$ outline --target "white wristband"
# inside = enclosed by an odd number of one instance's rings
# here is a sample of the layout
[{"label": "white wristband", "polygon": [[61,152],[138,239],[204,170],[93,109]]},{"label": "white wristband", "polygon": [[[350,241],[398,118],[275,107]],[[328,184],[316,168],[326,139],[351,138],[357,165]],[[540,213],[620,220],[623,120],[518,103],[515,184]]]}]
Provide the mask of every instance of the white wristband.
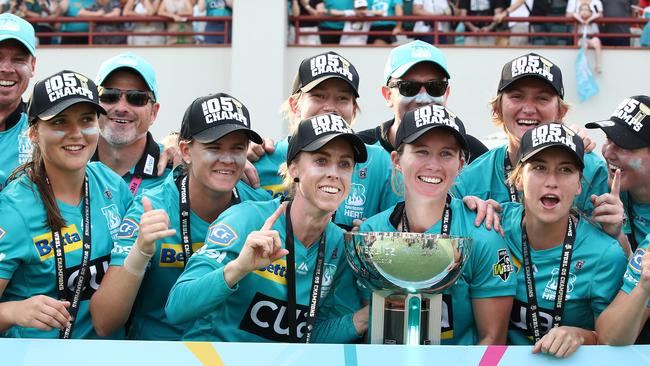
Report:
[{"label": "white wristband", "polygon": [[145,274],[147,265],[149,261],[153,256],[153,253],[149,254],[144,252],[138,247],[136,242],[132,248],[130,252],[124,262],[123,267],[126,271],[137,276],[141,276]]}]

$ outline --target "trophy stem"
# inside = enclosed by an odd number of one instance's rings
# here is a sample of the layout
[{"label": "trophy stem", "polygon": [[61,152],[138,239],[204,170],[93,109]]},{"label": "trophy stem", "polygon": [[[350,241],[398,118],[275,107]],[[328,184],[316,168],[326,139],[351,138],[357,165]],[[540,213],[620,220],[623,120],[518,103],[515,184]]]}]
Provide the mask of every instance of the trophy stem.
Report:
[{"label": "trophy stem", "polygon": [[370,327],[370,344],[384,344],[384,318],[385,304],[386,298],[380,295],[376,292],[372,292],[371,306],[370,311],[371,326]]},{"label": "trophy stem", "polygon": [[407,345],[420,345],[420,331],[422,300],[422,296],[419,294],[408,294],[405,300],[404,313],[405,320],[404,323],[404,332],[403,339]]},{"label": "trophy stem", "polygon": [[428,331],[429,339],[432,345],[439,345],[441,340],[441,328],[442,306],[442,294],[437,294],[433,295],[424,295],[429,300],[428,325]]}]

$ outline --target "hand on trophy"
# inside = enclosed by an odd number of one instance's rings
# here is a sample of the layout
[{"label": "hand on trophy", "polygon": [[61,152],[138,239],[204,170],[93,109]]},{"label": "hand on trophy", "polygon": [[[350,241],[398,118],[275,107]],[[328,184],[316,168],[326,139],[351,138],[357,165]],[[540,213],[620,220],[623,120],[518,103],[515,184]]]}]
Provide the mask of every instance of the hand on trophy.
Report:
[{"label": "hand on trophy", "polygon": [[533,348],[533,353],[540,353],[538,352],[549,354],[559,358],[566,358],[576,351],[579,346],[585,343],[585,339],[581,333],[586,332],[592,333],[580,328],[565,326],[559,326],[552,329],[535,344]]}]

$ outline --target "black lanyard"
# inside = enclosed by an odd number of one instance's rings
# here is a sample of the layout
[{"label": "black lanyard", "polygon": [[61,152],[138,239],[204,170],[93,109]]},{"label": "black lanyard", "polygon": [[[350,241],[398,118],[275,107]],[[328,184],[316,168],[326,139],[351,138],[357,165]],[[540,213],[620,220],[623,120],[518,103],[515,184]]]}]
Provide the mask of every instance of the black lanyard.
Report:
[{"label": "black lanyard", "polygon": [[[552,327],[559,327],[562,321],[564,304],[567,290],[572,251],[575,239],[575,235],[576,225],[571,215],[569,215],[567,230],[564,241],[558,279],[556,286],[556,291]],[[524,267],[528,309],[527,316],[533,329],[534,342],[539,341],[542,337],[540,326],[540,321],[538,307],[530,249],[524,218],[525,212],[522,216],[522,247],[523,267]]]},{"label": "black lanyard", "polygon": [[[179,216],[180,222],[182,246],[184,255],[183,262],[184,267],[193,253],[190,225],[190,211],[189,178],[187,173],[176,178],[175,180],[179,193],[179,204],[180,212]],[[233,195],[230,203],[228,207],[240,203],[240,197],[236,188],[233,188],[232,193]]]},{"label": "black lanyard", "polygon": [[510,202],[520,202],[518,194],[516,189],[513,183],[508,179],[511,172],[512,172],[513,168],[511,161],[510,161],[507,149],[506,150],[504,160],[504,168],[505,180],[504,182],[508,190],[509,194]]},{"label": "black lanyard", "polygon": [[[450,206],[451,201],[451,197],[448,193],[446,200],[445,206],[444,207],[442,216],[441,233],[443,235],[450,235],[451,222],[452,216],[452,210]],[[410,230],[406,210],[406,205],[404,205],[402,216],[402,232],[410,232]]]},{"label": "black lanyard", "polygon": [[630,234],[627,235],[629,241],[631,245],[631,252],[635,252],[638,246],[638,243],[635,236],[633,206],[631,198],[628,193],[627,200],[627,211],[626,213],[629,221],[628,221],[630,229]]},{"label": "black lanyard", "polygon": [[[70,339],[74,323],[75,323],[82,291],[85,286],[91,249],[90,201],[89,194],[89,183],[86,175],[84,179],[83,204],[83,249],[81,263],[69,310],[68,310],[73,320],[70,322],[70,326],[59,331],[59,339]],[[65,268],[65,257],[64,248],[61,239],[61,235],[60,231],[52,231],[54,246],[56,273],[56,280],[59,299],[67,302],[65,278],[64,272]]]},{"label": "black lanyard", "polygon": [[[298,339],[297,334],[297,319],[296,308],[297,304],[296,295],[296,287],[295,270],[296,266],[294,246],[294,239],[290,211],[292,203],[291,200],[286,207],[286,228],[285,247],[289,252],[287,255],[287,274],[286,274],[288,294],[288,303],[287,307],[289,328],[289,337],[291,341]],[[306,318],[306,325],[303,337],[298,342],[310,343],[313,326],[318,308],[322,285],[326,235],[324,230],[321,236],[318,246],[318,252],[316,265],[313,276],[309,300],[309,311]]]}]

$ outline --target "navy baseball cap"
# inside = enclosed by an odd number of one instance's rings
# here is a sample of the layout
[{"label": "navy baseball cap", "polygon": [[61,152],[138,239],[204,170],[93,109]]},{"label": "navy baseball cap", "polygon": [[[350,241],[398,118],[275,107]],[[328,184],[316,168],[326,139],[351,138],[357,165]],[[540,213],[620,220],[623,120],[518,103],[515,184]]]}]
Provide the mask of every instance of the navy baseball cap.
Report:
[{"label": "navy baseball cap", "polygon": [[350,85],[356,97],[359,97],[358,91],[359,85],[359,75],[353,64],[343,57],[335,52],[331,51],[304,59],[300,64],[298,72],[295,77],[292,88],[293,95],[300,90],[304,92],[308,92],[327,79],[334,78],[342,79]]},{"label": "navy baseball cap", "polygon": [[650,97],[643,95],[637,95],[629,98],[625,98],[619,105],[608,120],[591,122],[586,124],[585,127],[591,129],[599,128],[603,130],[609,139],[622,148],[630,150],[637,149],[650,146]]},{"label": "navy baseball cap", "polygon": [[524,163],[540,152],[551,147],[560,147],[570,152],[575,158],[582,170],[584,167],[584,147],[582,139],[573,131],[562,123],[554,122],[540,125],[526,132],[522,137],[518,157],[519,163]]},{"label": "navy baseball cap", "polygon": [[502,70],[501,79],[498,88],[498,92],[501,92],[517,81],[524,78],[531,77],[537,78],[542,80],[549,84],[558,95],[562,98],[564,97],[564,90],[561,69],[556,65],[547,59],[535,53],[530,53],[518,57],[505,64]]},{"label": "navy baseball cap", "polygon": [[435,128],[441,128],[450,131],[454,135],[465,152],[469,152],[469,146],[466,137],[466,131],[463,123],[455,114],[443,106],[435,104],[430,104],[406,112],[397,130],[395,144],[399,146],[404,143],[411,143],[427,132]]}]

